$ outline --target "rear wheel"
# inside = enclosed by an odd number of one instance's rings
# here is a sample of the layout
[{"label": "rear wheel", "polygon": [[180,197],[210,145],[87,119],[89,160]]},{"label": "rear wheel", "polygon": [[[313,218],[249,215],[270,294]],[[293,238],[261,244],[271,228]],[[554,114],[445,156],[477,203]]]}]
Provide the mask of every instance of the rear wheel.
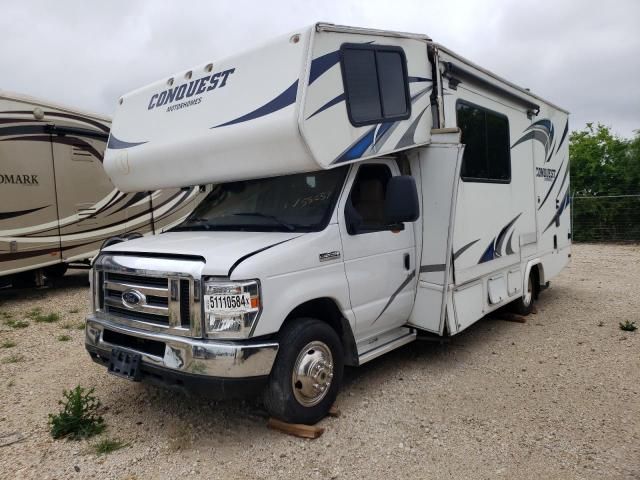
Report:
[{"label": "rear wheel", "polygon": [[515,312],[521,315],[529,315],[533,309],[533,305],[535,298],[535,282],[534,284],[535,275],[533,269],[529,274],[522,297],[514,302],[513,305]]},{"label": "rear wheel", "polygon": [[269,379],[269,383],[265,392],[265,405],[271,416],[290,423],[314,424],[326,416],[337,395],[343,374],[343,350],[337,333],[327,324],[316,319],[306,318],[293,319],[280,333],[280,347]]}]

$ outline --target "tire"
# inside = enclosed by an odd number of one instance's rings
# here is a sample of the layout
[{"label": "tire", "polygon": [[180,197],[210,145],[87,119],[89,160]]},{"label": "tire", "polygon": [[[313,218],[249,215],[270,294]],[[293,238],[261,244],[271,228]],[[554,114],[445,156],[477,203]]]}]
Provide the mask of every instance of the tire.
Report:
[{"label": "tire", "polygon": [[535,299],[536,294],[535,287],[535,278],[534,273],[532,270],[529,274],[525,290],[522,297],[512,303],[514,312],[520,315],[524,316],[528,315],[532,312],[533,306]]},{"label": "tire", "polygon": [[[314,424],[325,417],[335,401],[343,377],[343,350],[339,337],[333,328],[324,322],[310,318],[297,318],[284,327],[279,336],[280,346],[269,380],[264,397],[265,406],[270,414],[277,419],[290,423]],[[324,385],[324,389],[315,386]]]},{"label": "tire", "polygon": [[48,279],[53,280],[62,278],[68,270],[68,264],[64,263],[61,263],[44,268],[44,274]]},{"label": "tire", "polygon": [[27,288],[31,288],[36,286],[36,276],[34,271],[27,271],[16,274],[11,277],[11,283],[13,288],[20,289]]}]

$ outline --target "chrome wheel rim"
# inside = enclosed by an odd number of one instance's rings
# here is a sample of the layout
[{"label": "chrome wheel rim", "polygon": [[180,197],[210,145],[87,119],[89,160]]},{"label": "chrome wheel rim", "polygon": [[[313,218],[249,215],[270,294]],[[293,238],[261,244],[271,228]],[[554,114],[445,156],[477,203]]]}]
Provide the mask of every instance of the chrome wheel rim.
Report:
[{"label": "chrome wheel rim", "polygon": [[297,401],[302,405],[306,407],[310,407],[318,404],[327,394],[330,388],[333,376],[333,360],[330,348],[325,343],[318,341],[313,341],[306,345],[299,354],[294,365],[292,376],[292,390]]},{"label": "chrome wheel rim", "polygon": [[524,305],[528,307],[531,304],[533,296],[533,284],[531,276],[530,276],[528,280],[527,286],[527,290],[524,296],[523,301]]}]

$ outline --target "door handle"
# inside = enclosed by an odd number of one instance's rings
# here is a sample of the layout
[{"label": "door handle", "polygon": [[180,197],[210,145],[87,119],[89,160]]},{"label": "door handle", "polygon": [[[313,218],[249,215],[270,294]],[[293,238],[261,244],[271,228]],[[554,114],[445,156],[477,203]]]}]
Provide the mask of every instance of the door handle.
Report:
[{"label": "door handle", "polygon": [[410,268],[410,255],[409,253],[405,253],[404,256],[404,268],[407,270],[411,269]]}]

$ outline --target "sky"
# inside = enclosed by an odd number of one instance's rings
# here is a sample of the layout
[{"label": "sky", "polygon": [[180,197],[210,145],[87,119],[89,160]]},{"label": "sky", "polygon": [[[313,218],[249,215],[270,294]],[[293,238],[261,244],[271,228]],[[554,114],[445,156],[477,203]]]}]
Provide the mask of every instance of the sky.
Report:
[{"label": "sky", "polygon": [[297,0],[233,1],[92,0],[0,0],[0,31],[4,34],[0,46],[0,88],[111,116],[120,95],[178,71],[233,55],[272,38],[318,21],[427,34],[435,41],[488,69],[571,111],[571,129],[582,129],[587,122],[602,122],[619,135],[629,138],[640,125],[640,0],[538,0],[529,2],[514,0],[333,0],[313,1]]}]

